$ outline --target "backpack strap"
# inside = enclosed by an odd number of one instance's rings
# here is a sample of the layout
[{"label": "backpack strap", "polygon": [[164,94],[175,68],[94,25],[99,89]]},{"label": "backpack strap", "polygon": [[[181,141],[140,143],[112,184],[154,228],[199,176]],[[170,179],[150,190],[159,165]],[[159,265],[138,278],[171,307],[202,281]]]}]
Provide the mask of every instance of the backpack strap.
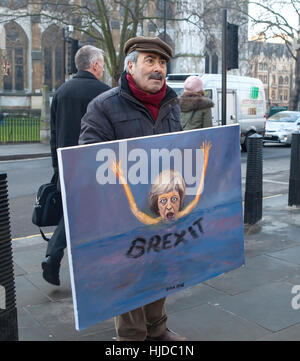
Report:
[{"label": "backpack strap", "polygon": [[59,177],[58,172],[54,172],[53,176],[52,177],[50,182],[53,184],[57,184],[58,180]]},{"label": "backpack strap", "polygon": [[193,110],[191,116],[183,126],[183,128],[185,128],[193,118],[196,112],[196,110]]}]

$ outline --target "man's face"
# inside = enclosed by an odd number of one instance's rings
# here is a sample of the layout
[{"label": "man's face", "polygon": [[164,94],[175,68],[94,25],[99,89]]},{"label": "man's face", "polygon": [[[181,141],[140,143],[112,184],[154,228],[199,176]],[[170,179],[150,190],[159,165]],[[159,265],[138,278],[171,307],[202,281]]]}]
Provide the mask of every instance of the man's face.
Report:
[{"label": "man's face", "polygon": [[179,213],[180,203],[180,198],[179,193],[175,190],[168,193],[161,194],[158,198],[158,207],[161,218],[165,221],[173,221],[177,219],[178,211]]},{"label": "man's face", "polygon": [[133,79],[137,87],[145,92],[154,94],[158,92],[163,86],[165,81],[167,70],[167,61],[159,55],[157,54],[145,52],[141,52],[138,57],[136,63],[128,62],[128,68]]}]

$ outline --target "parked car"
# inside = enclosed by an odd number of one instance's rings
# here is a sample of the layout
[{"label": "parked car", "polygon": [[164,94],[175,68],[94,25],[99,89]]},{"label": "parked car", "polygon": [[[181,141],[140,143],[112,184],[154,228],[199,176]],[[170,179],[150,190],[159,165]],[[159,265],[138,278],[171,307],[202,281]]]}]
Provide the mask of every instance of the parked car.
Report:
[{"label": "parked car", "polygon": [[266,128],[264,137],[263,142],[266,143],[280,143],[288,145],[291,145],[292,135],[294,131],[300,131],[300,112],[296,111],[280,111],[267,119],[266,124]]}]

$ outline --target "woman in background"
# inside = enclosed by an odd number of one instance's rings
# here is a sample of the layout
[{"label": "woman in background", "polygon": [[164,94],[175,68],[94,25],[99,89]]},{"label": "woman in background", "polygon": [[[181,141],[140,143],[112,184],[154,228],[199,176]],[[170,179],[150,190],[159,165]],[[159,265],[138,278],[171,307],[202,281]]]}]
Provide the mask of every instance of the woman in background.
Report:
[{"label": "woman in background", "polygon": [[185,80],[184,85],[184,91],[179,100],[179,104],[181,109],[181,123],[184,130],[189,130],[203,128],[212,127],[212,118],[211,109],[214,105],[213,101],[204,95],[203,86],[202,80],[197,76],[190,76]]}]

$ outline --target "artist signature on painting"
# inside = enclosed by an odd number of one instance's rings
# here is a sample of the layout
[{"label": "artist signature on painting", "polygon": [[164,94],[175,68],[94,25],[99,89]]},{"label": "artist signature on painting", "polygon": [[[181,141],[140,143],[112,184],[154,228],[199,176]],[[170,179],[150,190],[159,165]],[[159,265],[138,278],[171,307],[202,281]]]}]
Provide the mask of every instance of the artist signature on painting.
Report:
[{"label": "artist signature on painting", "polygon": [[180,288],[184,288],[184,282],[180,283],[179,283],[173,286],[166,287],[166,291],[168,291]]}]

